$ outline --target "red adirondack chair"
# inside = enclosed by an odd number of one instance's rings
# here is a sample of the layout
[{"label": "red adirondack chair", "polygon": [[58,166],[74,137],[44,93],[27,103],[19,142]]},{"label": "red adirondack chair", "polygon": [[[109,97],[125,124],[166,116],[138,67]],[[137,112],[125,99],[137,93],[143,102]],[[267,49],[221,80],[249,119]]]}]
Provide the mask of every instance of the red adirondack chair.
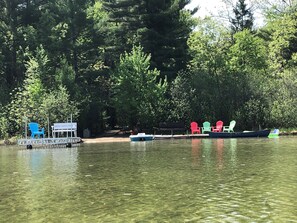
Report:
[{"label": "red adirondack chair", "polygon": [[216,126],[214,126],[212,131],[215,132],[222,132],[223,126],[223,121],[220,120],[216,122]]},{"label": "red adirondack chair", "polygon": [[196,122],[191,122],[191,132],[192,134],[196,133],[201,134],[201,131],[199,126],[198,128],[198,123]]}]

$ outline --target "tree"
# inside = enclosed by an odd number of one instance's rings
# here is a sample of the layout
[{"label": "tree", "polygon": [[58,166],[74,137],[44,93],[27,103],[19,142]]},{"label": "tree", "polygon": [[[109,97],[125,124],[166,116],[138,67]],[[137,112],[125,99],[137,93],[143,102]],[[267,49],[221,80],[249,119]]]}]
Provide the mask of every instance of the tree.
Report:
[{"label": "tree", "polygon": [[[190,83],[190,89],[184,89],[188,92],[194,92],[194,94],[191,101],[192,113],[196,111],[200,111],[198,117],[192,116],[192,120],[204,120],[208,119],[210,121],[216,117],[228,120],[232,112],[232,93],[230,92],[229,83],[230,79],[227,64],[228,59],[227,54],[230,44],[229,40],[231,35],[221,26],[210,18],[206,18],[206,19],[199,21],[198,25],[190,37],[188,41],[190,55],[192,59],[190,62],[189,71],[187,75],[183,75]],[[174,86],[178,88],[178,84]],[[178,101],[178,93],[177,96]]]},{"label": "tree", "polygon": [[36,51],[36,56],[31,56],[25,67],[27,68],[25,79],[22,86],[14,90],[11,103],[7,107],[8,112],[7,117],[10,122],[10,132],[16,132],[20,133],[25,119],[38,122],[44,126],[47,124],[47,119],[51,113],[53,113],[50,118],[54,121],[66,120],[72,113],[74,118],[77,117],[78,113],[77,105],[71,101],[66,88],[61,85],[55,85],[50,89],[46,88],[41,77],[44,73],[43,71],[48,69],[49,60],[45,50],[40,46]]},{"label": "tree", "polygon": [[71,99],[79,102],[80,113],[79,124],[82,128],[89,128],[95,134],[99,133],[102,129],[103,121],[102,115],[107,109],[108,105],[107,101],[108,97],[107,68],[104,64],[103,49],[102,45],[103,33],[101,27],[96,25],[96,21],[100,20],[96,10],[101,8],[98,0],[94,5],[94,1],[88,0],[89,1],[57,0],[55,1],[45,1],[39,11],[40,17],[36,20],[35,25],[38,35],[38,39],[44,46],[48,54],[50,61],[50,68],[52,72],[46,76],[47,80],[46,85],[51,86],[56,82],[66,87]]},{"label": "tree", "polygon": [[141,13],[145,8],[143,1],[133,0],[118,0],[116,1],[102,0],[102,5],[100,5],[100,1],[95,3],[96,8],[97,12],[95,12],[98,16],[95,22],[98,24],[97,27],[100,27],[100,31],[104,34],[105,38],[104,39],[105,43],[104,45],[105,65],[113,68],[119,59],[119,56],[126,51],[130,51],[134,43],[135,44],[139,44],[138,37],[138,29],[144,28]]},{"label": "tree", "polygon": [[112,89],[112,98],[116,111],[119,125],[128,125],[133,128],[139,121],[144,126],[149,127],[153,125],[156,121],[161,112],[163,105],[162,101],[166,90],[167,84],[166,80],[157,82],[157,79],[160,74],[156,69],[152,70],[150,68],[150,55],[145,54],[142,47],[133,47],[132,52],[121,55],[120,62],[116,67],[111,77],[113,82]]},{"label": "tree", "polygon": [[166,121],[171,120],[178,121],[182,120],[186,123],[190,123],[192,121],[196,121],[200,120],[204,118],[204,111],[197,114],[196,109],[200,110],[202,106],[203,102],[198,103],[199,100],[202,99],[199,95],[197,90],[193,85],[193,81],[192,77],[194,76],[191,72],[187,71],[180,71],[175,79],[172,83],[170,90],[171,99],[168,105],[169,109],[168,110],[168,118],[161,121]]},{"label": "tree", "polygon": [[243,127],[250,128],[258,128],[259,125],[265,125],[265,111],[267,111],[268,107],[267,101],[264,93],[266,85],[268,68],[266,43],[249,30],[245,29],[245,30],[238,32],[234,35],[234,43],[230,48],[228,54],[228,65],[230,68],[230,73],[233,80],[231,84],[233,91],[234,109],[236,112],[238,119],[243,120],[242,123]]},{"label": "tree", "polygon": [[296,4],[297,2],[294,0],[257,0],[256,3],[258,8],[260,8],[265,15],[265,17],[269,20],[275,18],[288,12],[288,10],[291,11],[295,11],[297,6]]},{"label": "tree", "polygon": [[245,29],[245,30],[238,32],[234,36],[234,44],[230,47],[229,54],[229,64],[233,70],[240,72],[247,73],[254,73],[258,70],[263,70],[267,69],[268,65],[266,61],[267,61],[267,53],[266,46],[263,40],[255,35],[249,30]]},{"label": "tree", "polygon": [[31,57],[26,66],[27,70],[25,79],[23,83],[23,86],[14,90],[12,100],[8,107],[8,117],[12,124],[11,128],[15,131],[19,131],[21,127],[25,116],[32,120],[41,121],[42,119],[39,108],[42,103],[43,95],[45,92],[41,79],[42,72],[41,71],[48,62],[47,54],[46,56],[43,48],[37,49],[37,57]]},{"label": "tree", "polygon": [[280,73],[286,68],[297,65],[297,29],[296,25],[297,19],[297,12],[290,14],[285,14],[277,19],[270,22],[267,27],[270,34],[271,40],[269,43],[269,53],[270,65],[276,73]]},{"label": "tree", "polygon": [[189,61],[187,41],[194,27],[195,23],[191,15],[197,10],[191,11],[183,9],[191,1],[187,0],[178,0],[164,1],[148,0],[146,6],[146,13],[144,16],[145,29],[142,31],[141,44],[144,48],[145,52],[151,53],[152,57],[152,66],[161,71],[161,76],[163,77],[167,76],[169,82],[173,81],[177,75],[178,71],[185,69],[188,62]]},{"label": "tree", "polygon": [[297,127],[297,118],[296,114],[297,110],[297,101],[296,97],[297,93],[297,76],[296,72],[297,68],[286,69],[282,75],[282,78],[272,79],[270,84],[270,88],[267,94],[270,94],[270,97],[268,98],[270,107],[270,113],[268,117],[268,120],[271,126],[273,127],[277,126],[287,128]]},{"label": "tree", "polygon": [[46,118],[49,118],[50,123],[59,122],[67,122],[70,118],[71,115],[74,120],[78,117],[79,111],[77,107],[77,103],[76,103],[70,99],[70,95],[65,87],[61,85],[60,84],[57,88],[50,90],[52,91],[46,92],[43,96],[43,100],[39,107],[39,110],[43,118],[42,123],[46,123],[47,122]]},{"label": "tree", "polygon": [[250,8],[247,8],[247,3],[246,5],[245,0],[238,0],[233,10],[234,14],[234,17],[230,19],[231,27],[232,32],[235,33],[239,31],[243,31],[245,29],[252,30],[253,26],[253,19],[254,21],[253,15]]},{"label": "tree", "polygon": [[[6,88],[8,92],[17,86],[19,82],[23,79],[25,66],[24,68],[23,52],[21,51],[25,49],[21,47],[23,42],[22,28],[21,11],[20,9],[24,1],[18,0],[1,0],[0,3],[0,39],[1,43],[0,48],[0,52],[5,56],[1,60],[0,79],[1,77],[1,71],[3,71],[2,75],[5,82],[4,90]],[[4,98],[8,97],[6,94]],[[7,103],[7,101],[4,102]]]},{"label": "tree", "polygon": [[194,23],[191,17],[191,12],[183,9],[189,2],[189,0],[173,0],[159,1],[153,0],[143,1],[145,0],[137,1],[126,0],[116,1],[111,1],[103,0],[103,6],[107,8],[108,17],[106,24],[106,46],[105,51],[106,57],[107,65],[112,66],[120,54],[131,49],[133,45],[139,44],[143,46],[144,52],[151,54],[151,66],[161,71],[161,78],[167,76],[169,80],[173,80],[176,76],[178,71],[186,67],[187,59],[187,40],[192,30]]},{"label": "tree", "polygon": [[294,10],[290,7],[285,10],[286,13],[281,13],[270,20],[265,28],[270,35],[268,59],[270,73],[269,87],[266,92],[270,108],[270,112],[268,120],[273,126],[277,125],[281,127],[290,127],[297,126],[296,113],[296,96],[297,92],[296,85],[297,75],[296,77],[297,59],[297,30],[296,26],[297,16],[296,10]]}]

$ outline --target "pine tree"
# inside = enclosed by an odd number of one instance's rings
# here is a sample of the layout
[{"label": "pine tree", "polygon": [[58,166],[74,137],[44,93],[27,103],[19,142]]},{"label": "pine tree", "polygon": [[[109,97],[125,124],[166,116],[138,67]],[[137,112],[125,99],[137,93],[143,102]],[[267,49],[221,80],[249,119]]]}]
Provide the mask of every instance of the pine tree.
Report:
[{"label": "pine tree", "polygon": [[164,1],[149,0],[147,3],[147,13],[145,19],[145,26],[147,30],[143,35],[142,44],[145,51],[151,53],[153,66],[161,71],[161,77],[167,76],[169,81],[171,81],[177,76],[177,72],[185,68],[188,59],[187,52],[188,47],[187,42],[189,36],[192,31],[193,22],[190,11],[185,11],[184,8],[190,1],[186,0],[162,0]]},{"label": "pine tree", "polygon": [[160,70],[162,77],[167,76],[169,80],[173,80],[179,70],[185,68],[187,60],[187,40],[189,35],[192,30],[193,23],[190,12],[183,9],[191,1],[187,0],[120,0],[110,1],[104,0],[103,4],[109,15],[109,19],[106,26],[109,35],[106,35],[106,61],[110,67],[114,62],[118,60],[120,54],[131,50],[133,44],[139,44],[144,47],[144,52],[152,54],[152,67]]},{"label": "pine tree", "polygon": [[143,27],[139,11],[143,8],[141,4],[142,1],[134,0],[117,0],[111,1],[107,0],[103,0],[103,8],[107,11],[108,17],[104,27],[100,30],[105,34],[105,44],[104,48],[105,56],[105,62],[108,67],[113,67],[115,63],[119,59],[119,55],[123,53],[132,49],[132,45],[137,43],[134,39],[136,38],[137,30]]},{"label": "pine tree", "polygon": [[247,3],[246,5],[245,0],[238,0],[234,9],[233,10],[234,14],[234,18],[232,18],[230,19],[231,25],[231,29],[233,33],[240,32],[238,31],[242,31],[245,29],[252,30],[253,26],[253,22],[254,20],[253,15],[251,11],[251,8],[247,8]]}]

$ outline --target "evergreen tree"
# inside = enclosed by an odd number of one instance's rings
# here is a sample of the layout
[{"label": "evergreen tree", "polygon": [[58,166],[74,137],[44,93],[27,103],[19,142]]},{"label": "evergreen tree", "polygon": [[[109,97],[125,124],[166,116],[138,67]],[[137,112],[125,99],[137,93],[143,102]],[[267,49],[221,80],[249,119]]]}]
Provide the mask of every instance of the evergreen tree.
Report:
[{"label": "evergreen tree", "polygon": [[143,34],[141,45],[143,45],[145,52],[151,53],[152,57],[152,65],[161,71],[161,77],[167,76],[169,81],[172,81],[176,77],[179,70],[185,69],[187,63],[189,59],[187,53],[188,48],[187,41],[194,25],[194,22],[191,17],[191,13],[195,13],[195,10],[192,12],[184,10],[185,6],[191,1],[187,0],[162,0],[164,1],[148,0],[146,6],[146,13],[144,21],[146,30]]},{"label": "evergreen tree", "polygon": [[234,9],[233,8],[234,16],[233,18],[230,18],[231,25],[231,29],[233,33],[240,32],[238,31],[242,31],[245,29],[252,30],[253,26],[253,22],[254,20],[251,8],[247,8],[247,3],[246,5],[245,0],[238,0]]},{"label": "evergreen tree", "polygon": [[[102,0],[103,5],[103,9],[107,12],[107,17],[105,22],[100,31],[104,32],[105,38],[105,44],[104,48],[105,60],[105,65],[110,67],[114,67],[115,63],[119,60],[119,55],[123,53],[132,49],[133,44],[138,44],[137,38],[137,30],[144,28],[143,22],[143,18],[141,18],[142,11],[145,10],[145,6],[143,5],[143,1],[135,0],[116,0],[112,1],[106,0]],[[97,21],[97,23],[101,23],[101,21]]]},{"label": "evergreen tree", "polygon": [[22,53],[20,45],[22,44],[22,28],[23,24],[20,18],[20,9],[24,2],[20,0],[0,0],[0,31],[1,35],[0,39],[2,40],[0,46],[1,52],[4,56],[2,62],[2,70],[4,74],[4,78],[8,89],[10,90],[17,86],[20,80],[22,80],[24,76],[24,62],[22,59]]},{"label": "evergreen tree", "polygon": [[152,67],[161,71],[161,76],[173,80],[176,76],[178,71],[186,67],[187,59],[187,40],[194,24],[191,18],[191,12],[183,9],[191,1],[187,0],[166,0],[158,1],[154,0],[140,1],[123,0],[111,1],[104,0],[103,4],[107,11],[109,16],[106,27],[108,28],[109,35],[106,35],[106,57],[109,67],[118,59],[118,55],[128,50],[130,50],[133,44],[141,44],[145,52],[151,54],[152,60]]}]

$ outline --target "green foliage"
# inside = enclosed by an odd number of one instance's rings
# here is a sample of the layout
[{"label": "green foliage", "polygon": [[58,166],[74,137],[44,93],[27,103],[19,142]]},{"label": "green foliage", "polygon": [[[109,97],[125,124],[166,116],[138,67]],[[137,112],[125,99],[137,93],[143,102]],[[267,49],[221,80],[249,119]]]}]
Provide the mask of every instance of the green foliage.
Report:
[{"label": "green foliage", "polygon": [[33,120],[38,120],[40,115],[39,107],[42,102],[43,96],[45,92],[44,87],[41,81],[42,70],[44,70],[46,65],[48,61],[47,57],[44,53],[44,51],[41,47],[41,49],[37,50],[37,55],[29,60],[26,65],[27,68],[26,77],[23,83],[23,86],[14,90],[12,100],[8,107],[10,121],[13,123],[13,129],[19,129],[23,121],[23,117],[29,117]]},{"label": "green foliage", "polygon": [[297,82],[296,67],[295,69],[287,70],[282,74],[282,78],[275,79],[271,82],[269,87],[270,91],[268,89],[267,91],[270,96],[269,98],[270,112],[269,118],[268,122],[274,125],[272,126],[289,128],[290,127],[297,127],[297,119],[296,114],[297,110],[297,102],[296,98],[297,92]]},{"label": "green foliage", "polygon": [[267,59],[267,50],[265,42],[250,31],[245,29],[244,31],[238,32],[234,35],[234,43],[230,48],[228,54],[229,59],[228,64],[233,83],[228,84],[236,91],[236,101],[234,101],[234,108],[237,119],[241,120],[242,127],[247,128],[258,128],[259,124],[262,127],[265,123],[265,116],[267,108],[268,107],[264,95],[264,90],[267,79],[267,72],[268,68]]},{"label": "green foliage", "polygon": [[268,33],[270,33],[269,52],[269,60],[267,60],[269,64],[269,82],[266,82],[267,84],[265,91],[269,104],[269,110],[270,114],[266,117],[271,126],[282,127],[293,127],[297,126],[296,111],[297,78],[296,73],[297,58],[296,54],[297,50],[297,37],[296,39],[297,30],[296,26],[297,16],[296,10],[290,10],[293,8],[290,7],[285,10],[270,19],[268,24],[265,28]]},{"label": "green foliage", "polygon": [[227,63],[228,59],[227,54],[230,47],[230,42],[226,41],[226,40],[230,39],[230,35],[220,26],[211,19],[205,19],[207,20],[200,21],[196,31],[189,38],[188,42],[192,59],[190,62],[190,70],[189,74],[183,78],[189,79],[190,87],[189,89],[183,89],[187,92],[195,92],[192,98],[191,105],[194,109],[193,111],[197,115],[190,117],[194,120],[211,121],[217,119],[224,119],[228,120],[232,114],[232,109],[233,105],[232,102],[234,94],[233,88],[229,84],[234,82],[228,68]]},{"label": "green foliage", "polygon": [[[193,83],[191,82],[191,78],[190,73],[182,70],[172,84],[170,93],[172,98],[170,102],[170,107],[169,112],[170,111],[168,119],[176,121],[184,120],[185,122],[189,122],[192,120],[197,120],[201,119],[203,114],[194,111],[201,110],[201,103],[198,104],[197,102],[200,98],[196,88],[195,90],[193,87]],[[167,121],[166,119],[162,121]]]},{"label": "green foliage", "polygon": [[0,111],[0,139],[4,139],[8,137],[9,127],[9,122],[4,112],[2,111]]},{"label": "green foliage", "polygon": [[273,102],[271,113],[271,120],[274,125],[288,128],[289,127],[296,126],[297,121],[296,116],[297,108],[296,110],[297,101],[292,98],[290,98],[284,97],[282,94],[282,99],[284,100],[278,100]]},{"label": "green foliage", "polygon": [[[191,120],[203,121],[207,120],[213,122],[219,119],[227,122],[233,119],[237,120],[240,127],[244,129],[258,128],[260,126],[271,126],[276,120],[271,118],[272,105],[276,99],[270,97],[276,93],[271,91],[274,81],[269,79],[268,70],[268,44],[254,34],[249,30],[245,30],[236,33],[233,37],[233,41],[227,42],[226,40],[230,39],[224,30],[210,20],[203,20],[199,25],[188,41],[192,58],[191,63],[190,72],[178,78],[174,85],[175,93],[173,94],[173,100],[176,104],[173,108],[176,114],[187,114]],[[188,95],[184,96],[186,91]]]},{"label": "green foliage", "polygon": [[[151,54],[151,66],[159,70],[162,78],[167,77],[169,81],[173,80],[176,76],[178,71],[186,67],[187,59],[187,40],[194,26],[194,21],[189,11],[183,9],[190,2],[183,0],[168,1],[142,0],[129,0],[115,1],[103,0],[103,7],[107,9],[108,15],[108,19],[103,18],[100,22],[95,22],[99,26],[106,21],[106,23],[100,31],[105,34],[105,43],[109,46],[104,48],[106,59],[112,66],[114,61],[117,61],[120,54],[131,49],[133,45],[143,45],[144,51]],[[98,14],[101,15],[99,8]]]},{"label": "green foliage", "polygon": [[278,19],[273,21],[269,27],[271,27],[271,40],[269,44],[269,49],[270,49],[269,53],[270,63],[271,68],[275,71],[274,74],[277,75],[281,72],[286,68],[292,65],[296,66],[297,62],[296,60],[297,44],[297,29],[296,25],[297,17],[297,13],[287,15],[287,13]]},{"label": "green foliage", "polygon": [[241,128],[246,129],[251,129],[256,130],[265,126],[267,127],[266,121],[269,116],[268,107],[266,102],[265,104],[261,98],[251,98],[242,106],[237,110],[235,114],[235,118],[236,120],[240,120]]},{"label": "green foliage", "polygon": [[44,94],[43,100],[39,107],[39,109],[41,113],[41,117],[43,117],[44,118],[43,122],[48,121],[44,117],[48,117],[51,123],[58,122],[66,122],[70,119],[70,115],[72,115],[72,118],[75,119],[78,117],[79,111],[77,107],[77,104],[70,100],[70,97],[68,92],[65,87],[64,88],[61,84],[58,88],[59,89],[54,89],[48,93]]},{"label": "green foliage", "polygon": [[277,19],[287,13],[289,13],[289,14],[295,11],[296,11],[297,3],[295,0],[272,0],[274,1],[266,0],[262,0],[263,4],[261,4],[261,7],[263,11],[263,15],[264,14],[267,21],[271,21]]},{"label": "green foliage", "polygon": [[[194,11],[184,9],[190,0],[159,1],[155,0],[130,0],[112,1],[108,0],[44,1],[0,1],[0,100],[1,110],[0,131],[2,135],[20,133],[24,116],[45,125],[47,117],[52,121],[65,121],[71,112],[78,119],[80,129],[89,128],[93,134],[101,133],[105,128],[117,125],[133,125],[139,121],[146,128],[161,121],[214,121],[221,119],[227,123],[232,119],[236,119],[242,128],[269,127],[296,126],[296,74],[297,58],[296,1],[262,1],[266,6],[273,5],[267,10],[266,25],[260,30],[252,30],[253,18],[252,11],[243,0],[237,1],[232,19],[233,29],[227,29],[218,22],[209,18],[202,20],[192,17]],[[143,49],[134,48],[130,54],[133,45],[141,45]]]},{"label": "green foliage", "polygon": [[45,126],[47,122],[47,118],[49,117],[51,121],[59,121],[66,120],[72,113],[75,118],[79,114],[75,104],[70,101],[69,95],[65,88],[60,84],[59,88],[54,88],[46,90],[42,82],[41,77],[47,69],[49,61],[44,49],[42,47],[37,49],[35,57],[31,57],[26,66],[27,70],[25,79],[21,88],[14,89],[11,103],[7,106],[8,114],[8,118],[11,124],[10,129],[11,132],[18,132],[22,129],[25,118],[28,122],[33,121],[39,122],[41,126]]},{"label": "green foliage", "polygon": [[116,68],[112,75],[113,85],[112,91],[113,95],[112,99],[117,112],[117,116],[119,124],[124,125],[134,126],[139,122],[143,125],[152,125],[159,116],[159,112],[162,107],[164,95],[167,85],[166,80],[157,82],[157,78],[160,72],[155,69],[150,71],[150,55],[145,54],[142,47],[133,47],[132,52],[121,55],[120,62]]},{"label": "green foliage", "polygon": [[75,72],[72,67],[73,66],[70,66],[66,58],[62,58],[61,63],[60,61],[60,66],[57,70],[56,68],[55,79],[55,83],[59,86],[64,86],[67,88],[68,92],[71,92],[73,96],[74,95],[78,88],[76,85],[75,80]]},{"label": "green foliage", "polygon": [[107,11],[104,10],[103,5],[101,1],[97,1],[93,4],[95,5],[90,5],[87,10],[87,17],[88,19],[92,19],[94,22],[94,27],[96,30],[100,30],[107,21],[108,19],[108,15]]},{"label": "green foliage", "polygon": [[226,31],[226,30],[214,21],[209,18],[203,19],[205,20],[200,20],[197,26],[195,31],[193,32],[188,40],[189,50],[191,58],[190,65],[192,70],[197,70],[209,73],[213,76],[217,74],[221,71],[225,69],[226,59],[226,50],[231,46],[227,39],[230,39],[230,35]]},{"label": "green foliage", "polygon": [[183,8],[191,1],[185,0],[163,1],[148,0],[145,8],[148,13],[143,16],[146,30],[141,37],[141,44],[144,48],[145,52],[151,53],[152,57],[152,66],[157,68],[161,73],[161,78],[166,76],[169,82],[173,81],[177,75],[178,71],[185,69],[189,59],[187,50],[188,50],[187,41],[195,25],[195,20],[191,17],[191,13]]},{"label": "green foliage", "polygon": [[253,34],[252,34],[250,30],[245,29],[244,31],[238,32],[233,36],[234,40],[234,44],[230,47],[229,54],[230,61],[229,62],[231,69],[238,72],[251,73],[257,71],[265,70],[267,67],[267,52],[265,44],[263,40]]}]

